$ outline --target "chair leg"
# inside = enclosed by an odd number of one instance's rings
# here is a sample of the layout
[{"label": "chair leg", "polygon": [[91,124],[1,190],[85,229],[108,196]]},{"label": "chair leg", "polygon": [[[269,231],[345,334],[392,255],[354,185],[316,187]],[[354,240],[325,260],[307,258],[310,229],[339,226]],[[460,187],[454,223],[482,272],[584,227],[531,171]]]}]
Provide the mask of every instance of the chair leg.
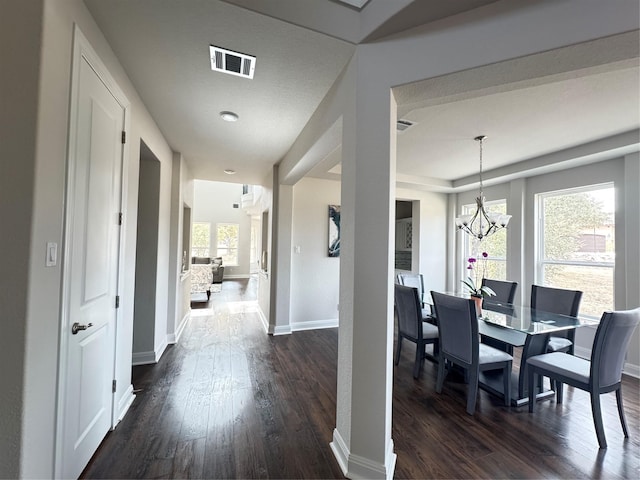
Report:
[{"label": "chair leg", "polygon": [[623,406],[623,403],[621,387],[620,385],[616,391],[616,397],[618,409],[620,420],[625,438],[629,438],[626,422]]},{"label": "chair leg", "polygon": [[603,449],[607,448],[607,444],[605,436],[602,418],[600,400],[600,396],[598,392],[590,392],[592,409],[593,418],[597,437],[600,448]]},{"label": "chair leg", "polygon": [[562,404],[563,402],[563,383],[559,381],[555,380],[556,395],[556,399],[558,404]]},{"label": "chair leg", "polygon": [[440,355],[439,361],[438,364],[438,369],[436,387],[436,391],[437,393],[441,393],[445,375],[445,363],[446,363],[443,355]]},{"label": "chair leg", "polygon": [[397,344],[395,361],[395,365],[398,365],[400,357],[401,349],[402,342],[403,338],[402,336],[398,335]]},{"label": "chair leg", "polygon": [[528,407],[529,413],[534,413],[534,407],[536,399],[536,393],[534,388],[535,380],[535,374],[533,366],[528,366],[528,394],[529,398]]},{"label": "chair leg", "polygon": [[506,366],[504,367],[503,372],[503,382],[504,396],[505,406],[509,407],[511,402],[511,376],[512,362],[508,362]]},{"label": "chair leg", "polygon": [[473,415],[475,412],[476,402],[478,390],[478,379],[479,373],[477,367],[472,370],[471,368],[467,369],[469,375],[467,406],[466,410],[469,415]]},{"label": "chair leg", "polygon": [[413,376],[416,380],[419,376],[422,368],[422,364],[424,356],[424,345],[420,343],[417,343],[416,346],[415,359],[414,363]]}]

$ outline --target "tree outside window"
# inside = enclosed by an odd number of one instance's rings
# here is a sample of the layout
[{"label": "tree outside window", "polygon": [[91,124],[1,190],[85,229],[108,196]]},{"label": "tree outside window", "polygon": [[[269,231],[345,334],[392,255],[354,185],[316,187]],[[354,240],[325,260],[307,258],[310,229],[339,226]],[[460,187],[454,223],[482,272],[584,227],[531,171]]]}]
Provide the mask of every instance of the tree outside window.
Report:
[{"label": "tree outside window", "polygon": [[239,224],[218,223],[217,226],[217,256],[222,257],[224,265],[238,265],[239,226]]},{"label": "tree outside window", "polygon": [[542,194],[538,196],[539,236],[537,255],[537,283],[546,286],[583,291],[580,314],[600,318],[604,310],[614,309],[615,224],[614,219],[615,191],[612,184]]},{"label": "tree outside window", "polygon": [[192,256],[203,257],[210,257],[210,241],[211,237],[210,232],[210,223],[202,222],[194,222],[192,226]]}]

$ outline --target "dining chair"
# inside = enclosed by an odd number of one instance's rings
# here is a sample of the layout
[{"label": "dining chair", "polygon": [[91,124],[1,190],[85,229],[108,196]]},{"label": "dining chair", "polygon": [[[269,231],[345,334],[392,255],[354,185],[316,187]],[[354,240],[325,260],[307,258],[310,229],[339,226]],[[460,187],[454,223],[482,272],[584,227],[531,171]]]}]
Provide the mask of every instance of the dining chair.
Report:
[{"label": "dining chair", "polygon": [[[495,294],[494,296],[484,298],[485,303],[513,304],[518,283],[516,282],[498,280],[483,278],[482,281],[482,286],[487,286],[493,290]],[[492,346],[513,355],[513,348],[512,346],[501,341],[487,336],[481,335],[481,339],[482,343]],[[495,311],[502,307],[496,307]],[[509,308],[504,306],[505,310]]]},{"label": "dining chair", "polygon": [[414,378],[418,378],[421,372],[424,359],[430,355],[426,354],[426,345],[430,344],[434,344],[434,355],[437,351],[439,338],[438,328],[434,325],[423,321],[421,303],[417,288],[395,284],[394,289],[395,305],[398,329],[395,365],[398,365],[400,357],[403,338],[416,343],[416,351],[413,372]]},{"label": "dining chair", "polygon": [[482,281],[482,286],[487,286],[493,290],[497,295],[485,298],[485,301],[513,304],[518,283],[516,282],[498,280],[483,278]]},{"label": "dining chair", "polygon": [[397,283],[404,286],[412,287],[417,289],[420,301],[421,308],[421,312],[423,320],[427,320],[431,318],[431,314],[430,310],[425,309],[424,294],[424,280],[422,274],[397,274]]},{"label": "dining chair", "polygon": [[629,437],[622,403],[621,378],[627,349],[634,330],[640,322],[640,307],[633,310],[624,311],[604,312],[595,335],[590,361],[562,352],[547,353],[531,357],[527,360],[529,396],[529,412],[534,413],[535,397],[534,385],[536,375],[549,377],[555,380],[556,386],[557,403],[561,405],[563,398],[563,384],[567,384],[590,393],[593,419],[600,448],[607,448],[602,418],[600,399],[601,394],[615,391],[619,416],[625,438]]},{"label": "dining chair", "polygon": [[479,377],[480,371],[502,369],[503,373],[504,402],[507,407],[511,403],[511,373],[513,357],[505,352],[479,342],[478,321],[474,300],[458,297],[432,291],[431,295],[434,303],[438,324],[440,344],[436,392],[441,393],[445,377],[448,372],[447,363],[455,364],[465,369],[468,380],[467,413],[473,415],[475,411]]},{"label": "dining chair", "polygon": [[[578,313],[583,291],[545,287],[537,285],[532,285],[531,292],[531,299],[530,304],[533,309],[575,317],[579,314]],[[565,352],[574,355],[575,329],[569,330],[558,332],[551,336],[547,348],[547,352]]]}]

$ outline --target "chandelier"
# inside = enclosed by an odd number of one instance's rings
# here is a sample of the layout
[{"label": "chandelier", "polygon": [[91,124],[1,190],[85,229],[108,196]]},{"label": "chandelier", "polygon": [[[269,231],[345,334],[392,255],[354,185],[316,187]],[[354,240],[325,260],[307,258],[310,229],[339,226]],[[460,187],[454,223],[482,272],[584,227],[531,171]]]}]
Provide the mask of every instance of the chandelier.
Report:
[{"label": "chandelier", "polygon": [[479,183],[480,188],[479,195],[476,199],[476,212],[470,215],[461,215],[455,219],[456,227],[460,230],[480,241],[500,230],[507,227],[511,216],[492,212],[487,212],[484,205],[485,199],[483,193],[482,164],[483,142],[486,136],[480,135],[473,139],[479,142],[480,158]]}]

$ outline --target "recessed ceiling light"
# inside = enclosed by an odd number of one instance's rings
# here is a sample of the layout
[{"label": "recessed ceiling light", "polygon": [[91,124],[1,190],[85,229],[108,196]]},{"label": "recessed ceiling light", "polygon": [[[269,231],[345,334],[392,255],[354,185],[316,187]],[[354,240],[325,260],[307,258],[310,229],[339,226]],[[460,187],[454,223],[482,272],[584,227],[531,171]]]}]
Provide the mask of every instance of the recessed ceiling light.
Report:
[{"label": "recessed ceiling light", "polygon": [[228,122],[233,122],[237,121],[239,117],[236,113],[229,111],[223,111],[219,113],[222,119]]},{"label": "recessed ceiling light", "polygon": [[228,175],[232,175],[236,173],[236,171],[232,169],[226,169],[225,168],[224,173]]}]

